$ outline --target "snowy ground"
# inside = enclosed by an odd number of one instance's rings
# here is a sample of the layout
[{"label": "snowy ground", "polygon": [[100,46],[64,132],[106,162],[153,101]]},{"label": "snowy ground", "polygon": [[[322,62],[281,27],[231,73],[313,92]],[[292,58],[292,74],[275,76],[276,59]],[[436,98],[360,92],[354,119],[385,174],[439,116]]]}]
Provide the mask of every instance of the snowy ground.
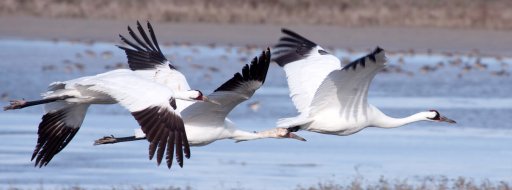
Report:
[{"label": "snowy ground", "polygon": [[[423,122],[393,130],[367,129],[353,136],[342,137],[300,132],[309,142],[286,140],[267,140],[237,143],[230,141],[220,141],[204,147],[192,148],[192,159],[186,160],[184,169],[175,167],[170,171],[147,159],[147,142],[138,142],[100,146],[92,146],[93,140],[106,135],[131,135],[132,129],[137,127],[136,122],[120,106],[95,106],[86,118],[82,128],[73,141],[44,168],[34,168],[30,159],[36,139],[37,124],[40,120],[40,107],[8,112],[0,112],[0,188],[15,186],[36,188],[41,185],[58,187],[73,185],[108,188],[115,185],[172,186],[189,186],[200,189],[210,188],[221,189],[241,187],[249,189],[289,189],[299,185],[309,185],[328,180],[343,181],[360,176],[370,180],[378,180],[381,175],[389,179],[400,178],[416,179],[427,176],[468,177],[478,180],[489,179],[493,181],[512,181],[512,109],[510,65],[512,59],[504,57],[488,57],[474,52],[463,54],[449,53],[428,55],[409,52],[388,52],[390,67],[376,77],[371,88],[369,101],[390,115],[398,117],[430,109],[437,109],[443,114],[457,121],[456,125]],[[102,72],[120,67],[126,67],[124,53],[109,43],[86,43],[76,42],[5,40],[0,40],[0,99],[4,101],[15,98],[35,99],[44,91],[48,83]],[[185,44],[165,44],[163,49],[166,54],[188,78],[193,88],[209,92],[240,70],[242,66],[259,53],[263,47],[207,46],[196,46]],[[296,112],[287,94],[286,82],[282,70],[273,64],[265,85],[252,99],[236,108],[231,117],[239,126],[248,130],[260,130],[272,127],[278,118],[293,116]],[[362,52],[338,49],[332,51],[338,56],[350,60],[361,56]],[[252,110],[247,103],[260,104],[259,110]]]}]

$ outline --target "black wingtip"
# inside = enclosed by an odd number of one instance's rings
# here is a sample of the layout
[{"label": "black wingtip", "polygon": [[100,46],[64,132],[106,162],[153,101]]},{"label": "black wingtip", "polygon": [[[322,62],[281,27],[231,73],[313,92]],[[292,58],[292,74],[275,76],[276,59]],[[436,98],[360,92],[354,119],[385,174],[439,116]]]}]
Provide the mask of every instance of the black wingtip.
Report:
[{"label": "black wingtip", "polygon": [[128,45],[123,48],[119,47],[124,50],[127,56],[129,68],[132,70],[144,70],[153,69],[159,66],[159,65],[168,64],[171,70],[176,68],[170,64],[165,57],[159,46],[155,36],[154,31],[151,25],[148,20],[148,28],[151,38],[149,38],[146,32],[139,21],[137,19],[137,30],[141,38],[140,38],[130,26],[127,26],[127,29],[131,37],[134,41],[133,42],[129,40],[120,34],[119,36],[124,43]]},{"label": "black wingtip", "polygon": [[[157,165],[160,165],[163,159],[164,154],[166,155],[165,160],[169,169],[171,168],[173,155],[175,152],[176,160],[181,168],[183,165],[182,136],[186,136],[183,122],[179,116],[171,112],[162,112],[162,108],[158,107],[150,107],[143,110],[132,113],[141,127],[142,131],[146,134],[147,139],[150,143],[149,148],[149,155],[150,161],[154,156],[155,152],[157,152]],[[179,133],[179,135],[174,136],[175,133]],[[155,115],[159,115],[158,117],[154,117]],[[184,146],[188,146],[188,142]],[[153,127],[158,126],[160,127]]]},{"label": "black wingtip", "polygon": [[282,28],[281,31],[283,33],[290,36],[301,39],[302,40],[304,40],[311,41],[307,39],[301,35],[300,35],[297,33],[291,30],[286,28]]},{"label": "black wingtip", "polygon": [[298,34],[294,32],[289,29],[285,28],[281,28],[281,32],[287,34],[294,34],[298,35]]},{"label": "black wingtip", "polygon": [[360,58],[353,61],[345,66],[342,70],[347,70],[351,68],[351,69],[356,70],[358,66],[362,66],[364,68],[366,65],[366,58],[370,59],[368,60],[374,63],[377,63],[377,54],[385,51],[381,47],[377,46],[372,52]]},{"label": "black wingtip", "polygon": [[[259,78],[262,82],[262,84],[264,84],[266,80],[266,78],[268,71],[271,59],[270,47],[266,47],[268,48],[264,51],[262,53],[260,56],[260,63],[259,63],[262,68],[260,69],[263,70],[264,70],[264,73],[258,77],[261,77]],[[262,59],[264,60],[261,60]]]},{"label": "black wingtip", "polygon": [[293,38],[309,44],[316,46],[317,44],[303,36],[289,29],[283,28],[282,28],[281,32],[291,37],[293,37]]},{"label": "black wingtip", "polygon": [[265,81],[268,71],[271,60],[270,48],[266,48],[268,49],[262,51],[260,55],[253,58],[249,64],[244,65],[241,72],[235,73],[233,77],[227,81],[215,90],[215,92],[220,91],[232,91],[237,89],[243,83],[249,81],[260,81],[262,85]]},{"label": "black wingtip", "polygon": [[278,42],[274,47],[275,51],[274,50],[274,55],[273,61],[275,61],[279,66],[284,67],[286,64],[303,59],[310,55],[312,49],[316,47],[317,44],[291,30],[282,27],[281,32],[285,35],[280,38]]},{"label": "black wingtip", "polygon": [[374,49],[373,54],[377,54],[385,50],[383,49],[379,46],[378,46]]},{"label": "black wingtip", "polygon": [[183,141],[184,149],[185,158],[190,159],[191,155],[190,147],[187,136],[185,136],[187,135],[183,133],[181,134],[182,136]]},{"label": "black wingtip", "polygon": [[43,116],[38,128],[38,136],[37,143],[34,150],[32,155],[31,160],[35,162],[34,166],[40,168],[47,165],[52,159],[52,158],[68,145],[80,128],[68,126],[64,120],[69,109],[62,109],[57,111],[47,113]]}]

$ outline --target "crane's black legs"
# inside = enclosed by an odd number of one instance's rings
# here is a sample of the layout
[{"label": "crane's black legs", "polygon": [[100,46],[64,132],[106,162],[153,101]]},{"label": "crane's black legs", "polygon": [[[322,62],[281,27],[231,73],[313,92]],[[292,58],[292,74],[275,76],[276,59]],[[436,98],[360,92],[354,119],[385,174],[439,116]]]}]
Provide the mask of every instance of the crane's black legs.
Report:
[{"label": "crane's black legs", "polygon": [[70,98],[73,96],[60,96],[62,97],[57,97],[44,99],[32,101],[18,100],[12,100],[10,101],[10,105],[4,107],[4,111],[9,110],[17,109],[21,109],[27,107],[37,105],[44,104],[60,100],[64,100],[68,98]]},{"label": "crane's black legs", "polygon": [[137,136],[121,137],[117,138],[112,135],[110,136],[106,136],[95,141],[94,145],[111,144],[113,144],[121,142],[135,141],[140,140],[146,139],[146,137],[135,137]]}]

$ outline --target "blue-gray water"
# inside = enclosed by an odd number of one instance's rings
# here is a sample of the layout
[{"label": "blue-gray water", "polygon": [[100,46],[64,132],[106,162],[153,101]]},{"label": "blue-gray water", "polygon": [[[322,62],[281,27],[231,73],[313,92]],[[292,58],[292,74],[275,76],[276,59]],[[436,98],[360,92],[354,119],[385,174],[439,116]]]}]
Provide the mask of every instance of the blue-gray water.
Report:
[{"label": "blue-gray water", "polygon": [[[12,185],[32,187],[77,185],[108,188],[114,185],[175,186],[189,186],[201,189],[211,187],[218,189],[241,187],[249,189],[289,189],[299,185],[311,185],[320,181],[331,180],[343,182],[355,176],[362,176],[370,180],[376,180],[380,177],[413,179],[428,176],[468,177],[476,179],[484,179],[512,181],[512,107],[510,65],[512,59],[474,54],[417,54],[388,52],[389,64],[388,71],[378,74],[372,84],[369,101],[390,115],[399,117],[430,109],[437,109],[443,114],[458,121],[457,125],[423,122],[392,130],[368,129],[354,135],[345,137],[322,135],[305,132],[299,133],[309,139],[306,143],[289,140],[264,140],[237,144],[227,140],[192,149],[192,159],[186,160],[184,169],[175,167],[170,171],[147,159],[147,141],[104,146],[92,146],[93,140],[105,135],[131,135],[137,124],[120,106],[95,106],[87,116],[82,128],[73,141],[44,168],[33,168],[30,158],[37,136],[37,126],[41,116],[39,107],[0,113],[0,188]],[[93,43],[89,44],[74,42],[5,40],[0,41],[0,98],[5,106],[7,99],[37,99],[50,82],[100,73],[119,67],[126,68],[124,52],[109,43]],[[258,55],[263,48],[227,46],[195,46],[179,44],[167,44],[163,49],[167,56],[187,77],[191,86],[204,92],[210,92],[229,78],[253,57]],[[289,98],[284,73],[281,68],[272,64],[265,84],[254,97],[236,108],[230,116],[240,127],[249,130],[260,130],[273,127],[277,118],[293,116],[296,112]],[[349,53],[343,50],[332,50],[339,57],[350,60],[361,56],[364,52]],[[257,103],[261,106],[255,111],[249,107],[248,103]]]}]

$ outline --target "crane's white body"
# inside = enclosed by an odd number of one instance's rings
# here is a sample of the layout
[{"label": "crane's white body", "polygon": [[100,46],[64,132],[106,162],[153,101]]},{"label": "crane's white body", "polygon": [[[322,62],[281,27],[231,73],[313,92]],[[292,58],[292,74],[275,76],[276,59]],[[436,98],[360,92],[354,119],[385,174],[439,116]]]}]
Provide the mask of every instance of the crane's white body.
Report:
[{"label": "crane's white body", "polygon": [[[72,96],[72,98],[67,98],[65,102],[81,104],[114,104],[119,102],[114,97],[124,93],[136,94],[148,92],[155,95],[161,95],[158,93],[162,92],[170,97],[173,95],[173,90],[164,86],[175,86],[168,83],[155,83],[140,76],[136,73],[130,70],[124,69],[119,69],[91,76],[82,77],[66,81],[52,83],[49,87],[49,91],[43,94],[43,98],[50,98],[62,96]],[[104,88],[112,88],[114,91],[105,92]],[[52,104],[45,104],[45,110],[49,111],[48,107]],[[144,99],[149,99],[149,97]]]},{"label": "crane's white body", "polygon": [[[270,61],[270,51],[263,52],[259,59],[255,58],[250,66],[246,65],[243,72],[238,73],[231,79],[221,86],[214,92],[208,95],[209,99],[219,104],[215,104],[202,102],[191,102],[176,100],[177,108],[184,122],[188,141],[191,146],[201,146],[209,144],[217,140],[228,139],[233,139],[238,141],[274,137],[271,131],[266,131],[257,133],[244,131],[237,128],[233,122],[226,117],[232,109],[240,103],[250,98],[263,83],[267,72]],[[174,67],[169,67],[167,62],[166,64],[156,65],[152,69],[142,70],[135,70],[134,72],[139,73],[143,77],[157,83],[161,83],[167,79],[172,79],[175,90],[189,90],[190,88],[186,79],[180,72],[168,72]],[[142,131],[136,129],[135,136],[141,138],[145,136]],[[160,74],[161,79],[155,78],[153,74]]]},{"label": "crane's white body", "polygon": [[[224,124],[220,125],[214,125],[192,124],[185,122],[185,128],[187,136],[190,146],[202,146],[207,145],[214,142],[218,140],[226,139],[241,140],[250,140],[264,138],[269,138],[265,133],[261,133],[250,132],[238,129],[233,121],[227,118],[224,120]],[[135,129],[135,138],[143,138],[147,135],[140,129]]]},{"label": "crane's white body", "polygon": [[344,136],[356,133],[367,127],[392,128],[399,127],[417,121],[429,121],[429,118],[433,118],[437,114],[430,112],[421,112],[405,118],[393,118],[386,115],[373,105],[369,104],[367,108],[367,113],[355,116],[344,115],[332,110],[324,110],[315,114],[311,114],[309,118],[308,118],[311,122],[305,124],[300,128],[305,130],[320,133]]},{"label": "crane's white body", "polygon": [[[145,133],[149,134],[147,138],[150,142],[149,151],[150,160],[157,153],[157,161],[159,165],[166,154],[167,167],[171,168],[174,152],[179,165],[183,167],[183,156],[190,158],[190,149],[185,133],[184,125],[179,113],[174,111],[176,99],[193,101],[200,100],[207,101],[200,91],[184,91],[180,89],[189,89],[188,84],[176,83],[184,78],[180,73],[173,69],[163,70],[150,70],[146,69],[166,61],[159,48],[150,23],[148,27],[153,41],[150,40],[139,23],[138,28],[146,43],[142,42],[137,36],[132,36],[145,50],[128,41],[127,43],[135,49],[119,47],[125,50],[131,63],[131,69],[121,69],[61,82],[55,82],[49,85],[48,91],[42,94],[43,99],[32,101],[17,100],[11,101],[11,105],[4,107],[4,110],[17,109],[35,105],[44,104],[44,114],[38,128],[38,140],[31,159],[35,160],[35,165],[41,167],[47,165],[53,157],[66,147],[76,134],[81,126],[88,108],[92,104],[113,104],[117,103],[129,110]],[[134,34],[130,27],[128,27],[129,33]],[[122,40],[126,41],[125,37],[120,36]]]},{"label": "crane's white body", "polygon": [[[254,93],[264,82],[270,61],[270,49],[263,52],[259,59],[255,58],[251,64],[244,67],[242,74],[238,73],[211,94],[209,95],[209,99],[220,104],[198,102],[192,103],[184,101],[176,100],[176,104],[177,110],[181,115],[185,124],[185,129],[190,145],[205,145],[217,140],[229,138],[237,140],[246,140],[269,137],[271,132],[266,132],[254,133],[242,131],[236,128],[230,120],[226,118],[228,114],[235,106],[251,97]],[[165,85],[174,91],[185,91],[191,89],[186,79],[167,59],[163,54],[159,47],[154,33],[151,26],[148,24],[149,32],[153,42],[151,42],[140,24],[138,24],[138,29],[143,41],[128,27],[130,34],[136,43],[132,42],[121,36],[122,40],[131,47],[119,47],[125,51],[130,69],[145,79],[164,85],[171,81],[173,86]],[[135,136],[144,137],[143,132],[137,131]]]},{"label": "crane's white body", "polygon": [[[44,99],[30,102],[20,101],[14,101],[6,109],[17,109],[40,104],[44,104],[44,114],[38,129],[38,140],[32,158],[36,158],[36,166],[41,167],[48,164],[54,156],[62,150],[73,138],[81,126],[89,106],[93,104],[120,104],[133,114],[143,131],[152,134],[148,139],[151,143],[150,150],[150,159],[158,149],[157,160],[160,163],[166,150],[167,155],[173,155],[175,143],[178,163],[182,166],[183,162],[183,146],[186,158],[190,155],[188,142],[186,139],[184,125],[179,113],[175,112],[172,103],[176,98],[190,101],[202,96],[198,91],[175,92],[168,86],[175,87],[169,80],[164,83],[159,83],[149,80],[130,70],[124,69],[119,69],[95,75],[50,84],[47,92],[42,94]],[[168,168],[172,163],[172,156],[167,156]]]},{"label": "crane's white body", "polygon": [[342,67],[339,59],[325,51],[324,49],[313,42],[289,30],[283,29],[286,36],[282,37],[276,47],[277,54],[274,59],[284,70],[286,74],[291,98],[299,113],[296,117],[280,119],[277,124],[278,127],[296,128],[325,134],[340,135],[351,135],[369,126],[385,128],[398,127],[415,121],[430,120],[438,115],[437,111],[421,112],[405,118],[400,119],[389,117],[367,101],[368,90],[372,80],[377,73],[385,67],[386,61],[384,50],[378,47],[371,53]]},{"label": "crane's white body", "polygon": [[223,124],[217,125],[213,125],[195,124],[185,121],[185,128],[189,142],[190,146],[202,146],[207,145],[214,142],[218,140],[227,139],[232,139],[237,137],[240,133],[244,133],[247,135],[251,135],[256,137],[258,135],[255,133],[247,132],[238,129],[232,121],[225,117]]}]

